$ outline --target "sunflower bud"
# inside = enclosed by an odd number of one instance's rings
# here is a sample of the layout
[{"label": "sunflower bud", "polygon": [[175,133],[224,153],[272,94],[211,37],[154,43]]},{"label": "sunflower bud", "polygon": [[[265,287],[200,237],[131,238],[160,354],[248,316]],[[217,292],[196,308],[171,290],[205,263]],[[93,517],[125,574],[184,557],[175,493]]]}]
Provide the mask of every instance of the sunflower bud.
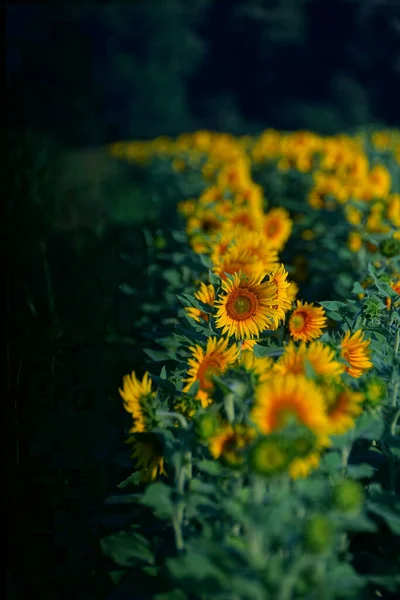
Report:
[{"label": "sunflower bud", "polygon": [[216,432],[219,424],[217,416],[213,413],[208,413],[201,415],[197,421],[196,426],[196,432],[200,439],[205,440],[213,436]]},{"label": "sunflower bud", "polygon": [[379,248],[381,254],[382,254],[386,257],[390,258],[396,256],[400,254],[400,240],[394,239],[387,239],[382,241],[381,242]]},{"label": "sunflower bud", "polygon": [[255,472],[268,476],[283,471],[288,464],[289,460],[288,454],[282,446],[276,439],[264,438],[257,443],[253,449],[250,456],[250,462],[252,467]]},{"label": "sunflower bud", "polygon": [[305,546],[311,552],[317,554],[322,553],[330,547],[332,546],[334,534],[333,526],[332,525],[328,518],[321,514],[322,515],[316,515],[308,520],[305,525],[303,533]]},{"label": "sunflower bud", "polygon": [[358,513],[361,509],[364,498],[364,491],[362,485],[356,481],[348,480],[339,483],[335,486],[333,494],[333,500],[335,507],[345,512],[349,512]]}]

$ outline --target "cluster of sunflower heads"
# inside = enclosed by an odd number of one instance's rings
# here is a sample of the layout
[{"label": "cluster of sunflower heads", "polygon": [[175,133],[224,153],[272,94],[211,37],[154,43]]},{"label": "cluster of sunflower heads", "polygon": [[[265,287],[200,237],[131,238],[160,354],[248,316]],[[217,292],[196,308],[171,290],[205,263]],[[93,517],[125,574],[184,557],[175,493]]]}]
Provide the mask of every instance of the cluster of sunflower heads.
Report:
[{"label": "cluster of sunflower heads", "polygon": [[[130,148],[138,160],[150,162],[152,154],[162,155],[175,175],[183,179],[197,171],[198,193],[182,199],[177,208],[182,222],[179,256],[186,256],[180,267],[185,276],[174,278],[174,331],[157,341],[166,362],[159,375],[125,376],[120,393],[131,419],[130,430],[134,464],[147,488],[139,502],[155,510],[156,517],[169,522],[175,545],[165,569],[182,598],[193,597],[193,581],[201,598],[341,598],[344,577],[348,596],[357,599],[366,583],[348,562],[348,532],[375,532],[376,524],[370,515],[379,515],[394,534],[399,528],[390,499],[395,496],[399,425],[399,355],[400,339],[398,239],[395,230],[397,197],[388,168],[370,162],[363,139],[346,136],[323,138],[309,132],[290,134],[268,131],[256,139],[201,132]],[[350,262],[345,235],[333,241],[335,261],[358,266],[359,272],[346,272],[351,292],[333,300],[302,295],[294,279],[297,270],[297,283],[312,281],[313,271],[302,258],[287,268],[283,259],[297,230],[294,217],[281,202],[268,210],[263,188],[252,174],[268,165],[283,179],[296,170],[307,176],[312,188],[295,198],[299,211],[329,212],[338,209],[346,231],[352,226]],[[300,237],[318,255],[318,225]],[[376,138],[374,144],[398,144],[398,138]],[[364,260],[366,244],[380,264]],[[331,279],[330,263],[323,263],[324,279]],[[383,238],[371,241],[362,228]]]}]

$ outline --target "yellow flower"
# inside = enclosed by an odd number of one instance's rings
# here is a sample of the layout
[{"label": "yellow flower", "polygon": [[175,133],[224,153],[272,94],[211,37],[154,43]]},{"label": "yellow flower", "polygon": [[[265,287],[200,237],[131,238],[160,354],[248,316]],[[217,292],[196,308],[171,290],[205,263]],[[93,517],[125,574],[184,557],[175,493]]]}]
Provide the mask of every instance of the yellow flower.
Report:
[{"label": "yellow flower", "polygon": [[262,433],[267,434],[285,428],[290,418],[294,417],[299,423],[304,425],[318,436],[326,434],[327,422],[324,399],[320,390],[314,381],[307,379],[301,375],[295,375],[288,373],[287,375],[271,377],[268,381],[258,386],[255,393],[255,405],[251,412],[251,418]]},{"label": "yellow flower", "polygon": [[348,247],[351,252],[356,253],[361,249],[362,245],[362,238],[361,236],[358,232],[354,231],[349,233],[348,242]]},{"label": "yellow flower", "polygon": [[270,275],[270,281],[276,285],[277,289],[277,293],[276,297],[277,301],[277,305],[283,308],[285,312],[292,307],[292,299],[289,291],[291,286],[290,282],[287,281],[288,272],[285,269],[283,264],[281,264],[276,266],[272,273]]},{"label": "yellow flower", "polygon": [[[202,302],[211,306],[211,308],[214,304],[215,298],[215,291],[213,285],[209,284],[207,285],[201,281],[200,285],[200,289],[194,293],[194,297]],[[197,322],[201,322],[201,318],[208,323],[209,318],[208,314],[195,307],[185,307],[185,313],[192,318]]]},{"label": "yellow flower", "polygon": [[355,426],[355,419],[362,413],[362,407],[361,405],[364,400],[363,394],[341,387],[332,383],[324,386],[326,403],[326,407],[329,424],[329,435],[340,435],[346,432]]},{"label": "yellow flower", "polygon": [[361,222],[363,213],[360,210],[353,206],[346,206],[345,213],[346,219],[350,224],[355,225],[359,225]]},{"label": "yellow flower", "polygon": [[226,279],[226,273],[232,275],[238,271],[248,275],[255,275],[271,271],[275,268],[278,262],[278,257],[276,249],[272,248],[262,233],[236,230],[237,234],[226,249],[221,252],[221,248],[217,245],[210,257],[214,267],[213,269],[221,278]]},{"label": "yellow flower", "polygon": [[289,282],[289,286],[286,291],[288,299],[292,303],[294,302],[299,291],[299,289],[296,283],[292,281],[293,282]]},{"label": "yellow flower", "polygon": [[371,341],[365,339],[362,330],[358,330],[353,334],[351,335],[350,331],[347,331],[341,342],[341,355],[347,362],[350,366],[345,365],[345,369],[353,378],[358,378],[366,371],[373,367],[373,363],[369,360],[370,354],[368,347]]},{"label": "yellow flower", "polygon": [[279,251],[283,249],[291,233],[293,224],[292,220],[290,219],[288,211],[283,208],[274,208],[266,213],[262,225],[262,230],[269,242],[271,246],[275,248]]},{"label": "yellow flower", "polygon": [[387,168],[383,165],[376,165],[370,170],[368,177],[368,184],[372,197],[378,197],[385,198],[389,193],[391,185],[391,178],[390,173]]},{"label": "yellow flower", "polygon": [[189,391],[197,380],[200,388],[196,397],[200,401],[202,406],[205,407],[211,402],[210,393],[214,390],[213,376],[218,376],[228,369],[228,367],[236,361],[239,352],[238,347],[234,345],[228,348],[228,339],[218,339],[215,337],[209,337],[205,351],[199,344],[189,348],[193,357],[188,360],[189,368],[185,381],[186,385],[183,389],[185,393]]},{"label": "yellow flower", "polygon": [[214,304],[217,308],[216,319],[216,326],[222,329],[222,335],[234,336],[238,339],[259,337],[260,333],[273,325],[278,326],[280,320],[284,318],[284,309],[277,304],[277,285],[270,280],[263,282],[264,274],[247,276],[239,272],[222,282],[222,294]]},{"label": "yellow flower", "polygon": [[303,303],[298,300],[297,305],[290,318],[289,323],[289,330],[290,334],[294,340],[310,341],[311,340],[320,337],[322,334],[322,328],[326,327],[326,320],[325,313],[322,307],[317,307],[310,303]]},{"label": "yellow flower", "polygon": [[335,360],[335,353],[330,347],[318,341],[314,341],[307,346],[304,342],[297,346],[292,342],[287,345],[284,353],[275,364],[274,370],[281,375],[285,375],[288,373],[306,375],[306,361],[310,364],[316,375],[323,377],[335,377],[339,375],[343,372],[343,365]]},{"label": "yellow flower", "polygon": [[132,413],[133,425],[130,430],[131,436],[128,438],[127,443],[133,443],[133,448],[132,457],[135,462],[136,469],[140,470],[141,474],[141,481],[146,482],[152,481],[160,474],[166,475],[161,445],[155,435],[147,432],[149,428],[148,415],[148,409],[152,399],[156,396],[152,389],[152,384],[147,371],[140,382],[133,371],[132,374],[124,376],[123,381],[123,388],[119,392],[124,401],[124,406],[127,412]]},{"label": "yellow flower", "polygon": [[155,396],[155,392],[152,392],[152,384],[147,371],[144,375],[142,381],[137,378],[134,370],[131,375],[125,375],[123,378],[123,387],[119,389],[119,393],[124,401],[124,409],[131,414],[134,422],[134,424],[130,431],[132,433],[145,431],[147,427],[146,420],[146,404]]},{"label": "yellow flower", "polygon": [[248,373],[254,374],[258,384],[267,380],[270,376],[272,372],[273,360],[269,357],[255,357],[253,350],[242,350],[239,357],[238,361],[238,365],[243,367]]},{"label": "yellow flower", "polygon": [[317,468],[320,462],[320,453],[315,451],[304,457],[294,458],[289,466],[289,475],[293,479],[307,478],[311,471]]},{"label": "yellow flower", "polygon": [[400,228],[400,194],[393,194],[389,199],[387,210],[387,216],[394,226]]},{"label": "yellow flower", "polygon": [[213,458],[222,458],[223,462],[230,466],[238,466],[244,462],[243,450],[251,443],[255,436],[255,430],[247,426],[240,424],[231,425],[226,422],[215,435],[209,438],[209,450]]}]

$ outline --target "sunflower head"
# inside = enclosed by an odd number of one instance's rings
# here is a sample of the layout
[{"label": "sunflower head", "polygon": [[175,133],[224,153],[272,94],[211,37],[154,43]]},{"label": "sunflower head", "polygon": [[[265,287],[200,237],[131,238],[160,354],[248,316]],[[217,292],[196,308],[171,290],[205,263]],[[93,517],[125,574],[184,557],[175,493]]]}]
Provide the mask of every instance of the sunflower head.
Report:
[{"label": "sunflower head", "polygon": [[222,282],[222,292],[215,304],[217,308],[216,319],[216,326],[222,329],[222,334],[242,339],[259,337],[260,333],[266,329],[272,329],[277,327],[280,320],[284,318],[285,312],[284,308],[277,298],[277,286],[270,276],[266,282],[263,274],[249,276],[239,272]]},{"label": "sunflower head", "polygon": [[205,350],[201,345],[196,345],[190,348],[192,356],[188,361],[189,365],[188,376],[185,380],[186,385],[183,389],[184,392],[189,392],[193,385],[197,382],[199,387],[196,397],[201,403],[202,407],[207,407],[211,402],[211,395],[214,389],[213,377],[221,375],[231,365],[236,361],[239,351],[235,344],[228,348],[229,340],[221,338],[219,340],[215,337],[209,337],[207,341],[207,345]]},{"label": "sunflower head", "polygon": [[227,466],[238,467],[243,464],[245,459],[244,452],[253,440],[256,434],[254,429],[242,424],[238,424],[232,425],[227,423],[222,425],[218,431],[209,440],[209,450],[213,458],[220,458]]},{"label": "sunflower head", "polygon": [[130,438],[128,442],[133,444],[132,458],[134,459],[136,469],[141,472],[141,482],[150,482],[154,480],[160,475],[168,476],[167,475],[164,465],[163,450],[160,442],[155,434],[147,433],[137,433]]},{"label": "sunflower head", "polygon": [[301,340],[306,342],[317,338],[322,335],[322,328],[326,327],[326,318],[324,308],[315,306],[312,303],[302,302],[298,300],[297,305],[289,320],[289,330],[291,337],[295,340]]},{"label": "sunflower head", "polygon": [[370,361],[369,340],[364,339],[364,334],[362,330],[358,330],[353,334],[348,330],[345,334],[341,342],[341,355],[347,364],[344,368],[351,377],[358,378],[364,373],[373,367],[373,363]]},{"label": "sunflower head", "polygon": [[149,372],[145,373],[141,381],[136,376],[134,371],[129,375],[125,375],[123,379],[123,387],[119,389],[119,393],[123,400],[125,410],[131,414],[133,419],[133,426],[130,431],[133,432],[142,432],[147,430],[151,427],[150,423],[153,405],[156,395],[152,388],[152,383],[149,377]]}]

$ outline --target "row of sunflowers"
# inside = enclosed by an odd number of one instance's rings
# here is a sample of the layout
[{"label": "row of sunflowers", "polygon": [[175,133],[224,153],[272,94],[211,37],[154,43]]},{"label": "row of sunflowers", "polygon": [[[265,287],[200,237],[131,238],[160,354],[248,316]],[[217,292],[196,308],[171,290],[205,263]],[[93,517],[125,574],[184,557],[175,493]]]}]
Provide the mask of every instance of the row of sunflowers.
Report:
[{"label": "row of sunflowers", "polygon": [[[159,350],[144,350],[153,362],[142,376],[135,370],[124,378],[119,392],[131,420],[129,441],[136,471],[122,486],[135,486],[134,503],[152,509],[157,533],[126,533],[134,568],[142,572],[151,567],[166,585],[155,598],[363,598],[388,597],[400,585],[398,573],[400,555],[391,548],[400,531],[399,494],[400,198],[400,133],[392,130],[327,138],[307,131],[285,133],[269,130],[257,137],[228,135],[201,131],[171,139],[112,144],[110,153],[143,166],[154,180],[173,190],[182,229],[163,233],[154,243],[165,266],[159,270],[165,288],[158,291],[170,310],[156,339]],[[103,550],[119,562],[115,534],[103,539]],[[166,523],[174,538],[160,551],[160,540],[168,538]],[[368,548],[368,568],[356,560]],[[153,371],[157,360],[165,363],[158,376]],[[154,328],[154,315],[147,323]]]}]

